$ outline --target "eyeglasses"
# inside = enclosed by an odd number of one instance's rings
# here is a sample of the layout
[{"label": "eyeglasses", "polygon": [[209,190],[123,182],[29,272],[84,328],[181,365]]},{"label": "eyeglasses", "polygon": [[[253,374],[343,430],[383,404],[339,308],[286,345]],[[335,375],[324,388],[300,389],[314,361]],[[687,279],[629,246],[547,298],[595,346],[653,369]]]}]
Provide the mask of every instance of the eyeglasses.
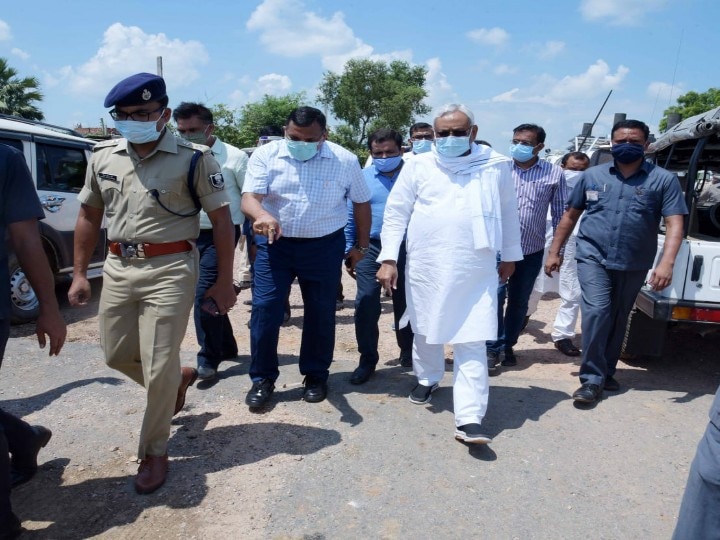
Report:
[{"label": "eyeglasses", "polygon": [[538,145],[534,143],[527,141],[515,139],[511,139],[513,140],[511,141],[513,145],[521,145],[523,146],[534,147]]},{"label": "eyeglasses", "polygon": [[419,134],[411,136],[411,140],[433,140],[433,138],[434,138],[432,134]]},{"label": "eyeglasses", "polygon": [[138,111],[130,113],[113,109],[109,111],[109,114],[113,120],[118,120],[122,121],[129,120],[144,122],[149,121],[151,116],[157,113],[166,109],[164,106],[149,112],[142,111]]},{"label": "eyeglasses", "polygon": [[442,138],[447,137],[451,135],[457,137],[464,137],[469,135],[471,128],[464,130],[450,130],[436,131],[434,135],[438,138]]}]

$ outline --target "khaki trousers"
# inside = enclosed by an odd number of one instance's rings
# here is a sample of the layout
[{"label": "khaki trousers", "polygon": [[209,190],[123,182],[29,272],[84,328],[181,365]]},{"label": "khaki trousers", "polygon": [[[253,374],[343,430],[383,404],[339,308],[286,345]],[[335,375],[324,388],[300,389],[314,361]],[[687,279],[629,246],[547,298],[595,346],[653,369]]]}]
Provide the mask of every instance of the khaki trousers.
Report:
[{"label": "khaki trousers", "polygon": [[118,257],[109,253],[104,266],[103,283],[99,309],[100,338],[107,365],[123,373],[147,389],[147,402],[140,435],[138,457],[143,460],[147,455],[160,456],[166,454],[171,422],[181,377],[180,370],[180,347],[186,331],[198,273],[198,261],[197,250],[189,252],[141,259]]}]

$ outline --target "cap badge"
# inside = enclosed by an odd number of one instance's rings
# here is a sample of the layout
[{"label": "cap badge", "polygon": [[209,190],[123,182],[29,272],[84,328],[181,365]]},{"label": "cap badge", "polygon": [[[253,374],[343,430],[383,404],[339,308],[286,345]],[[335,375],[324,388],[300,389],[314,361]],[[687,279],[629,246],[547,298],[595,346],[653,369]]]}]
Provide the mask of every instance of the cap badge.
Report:
[{"label": "cap badge", "polygon": [[144,89],[141,96],[144,101],[147,101],[151,99],[152,95],[150,91],[148,89]]}]

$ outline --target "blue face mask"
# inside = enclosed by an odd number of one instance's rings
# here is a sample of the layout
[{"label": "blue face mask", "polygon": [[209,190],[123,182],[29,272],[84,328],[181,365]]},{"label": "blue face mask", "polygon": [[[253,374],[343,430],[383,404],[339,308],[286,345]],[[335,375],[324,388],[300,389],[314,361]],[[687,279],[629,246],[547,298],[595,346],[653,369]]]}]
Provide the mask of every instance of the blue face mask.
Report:
[{"label": "blue face mask", "polygon": [[145,121],[147,122],[128,120],[115,120],[115,127],[120,134],[131,143],[138,144],[142,144],[152,142],[159,139],[161,132],[157,130],[157,121]]},{"label": "blue face mask", "polygon": [[432,146],[432,140],[419,139],[421,140],[412,140],[412,149],[413,153],[418,154],[424,153],[430,151]]},{"label": "blue face mask", "polygon": [[436,138],[435,143],[438,153],[446,157],[458,157],[470,150],[470,140],[469,136],[458,137],[450,135],[452,136]]},{"label": "blue face mask", "polygon": [[402,160],[402,155],[390,157],[384,158],[373,158],[373,163],[376,169],[381,172],[389,172],[395,170],[400,164]]},{"label": "blue face mask", "polygon": [[514,144],[510,146],[510,151],[511,157],[521,163],[529,161],[534,157],[533,151],[534,147],[518,144]]},{"label": "blue face mask", "polygon": [[635,143],[621,143],[612,145],[611,152],[615,160],[616,160],[620,163],[627,164],[635,162],[643,158],[644,154],[644,145]]},{"label": "blue face mask", "polygon": [[290,154],[293,158],[299,161],[307,161],[316,155],[318,151],[319,142],[314,142],[294,141],[286,138],[287,147]]}]

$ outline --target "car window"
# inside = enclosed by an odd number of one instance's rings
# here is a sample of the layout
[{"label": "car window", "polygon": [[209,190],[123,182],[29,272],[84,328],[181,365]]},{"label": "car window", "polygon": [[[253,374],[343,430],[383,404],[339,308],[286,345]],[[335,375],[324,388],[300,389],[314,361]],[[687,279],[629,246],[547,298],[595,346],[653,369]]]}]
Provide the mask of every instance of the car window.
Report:
[{"label": "car window", "polygon": [[36,147],[37,163],[37,189],[44,190],[60,191],[78,193],[84,184],[87,162],[85,152],[79,148],[72,148],[41,143],[37,143]]},{"label": "car window", "polygon": [[21,140],[16,139],[6,138],[0,137],[0,143],[3,144],[13,147],[22,152],[23,150],[23,144]]}]

